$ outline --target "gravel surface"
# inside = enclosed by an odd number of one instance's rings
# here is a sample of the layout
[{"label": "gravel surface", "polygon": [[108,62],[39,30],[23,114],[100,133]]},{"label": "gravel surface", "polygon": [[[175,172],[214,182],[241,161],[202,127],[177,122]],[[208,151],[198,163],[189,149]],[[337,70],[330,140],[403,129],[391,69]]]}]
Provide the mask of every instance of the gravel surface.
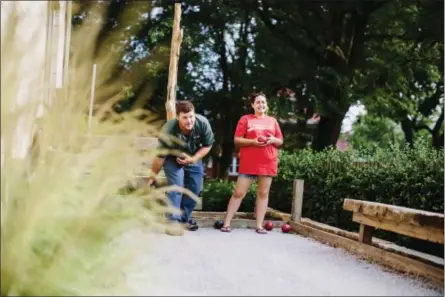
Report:
[{"label": "gravel surface", "polygon": [[181,237],[175,237],[162,234],[153,234],[141,231],[135,231],[125,236],[128,243],[141,245],[141,252],[136,257],[136,261],[127,267],[128,283],[137,295],[171,295],[181,296],[230,295],[279,295],[296,296],[300,295],[325,296],[331,295],[344,296],[444,296],[443,288],[434,287],[418,279],[383,270],[380,266],[363,261],[341,249],[334,248],[294,234],[284,234],[277,230],[262,236],[249,229],[236,229],[229,233],[225,233],[212,229],[202,228],[195,232],[187,232]]}]

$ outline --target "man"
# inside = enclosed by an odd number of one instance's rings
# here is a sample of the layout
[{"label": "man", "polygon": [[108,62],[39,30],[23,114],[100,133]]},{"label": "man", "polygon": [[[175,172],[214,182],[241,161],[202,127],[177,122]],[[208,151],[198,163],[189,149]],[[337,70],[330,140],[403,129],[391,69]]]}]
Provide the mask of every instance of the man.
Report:
[{"label": "man", "polygon": [[[162,128],[162,133],[179,139],[182,143],[175,142],[171,144],[167,144],[164,140],[159,139],[159,148],[163,149],[176,150],[183,152],[179,157],[171,154],[165,156],[159,155],[154,159],[152,167],[153,176],[148,181],[150,186],[154,181],[156,176],[163,166],[169,185],[175,185],[184,187],[198,196],[201,191],[204,172],[202,158],[208,154],[214,142],[214,138],[211,126],[208,120],[203,116],[195,113],[195,109],[192,103],[187,101],[179,101],[176,106],[176,118],[168,121]],[[169,219],[176,223],[183,223],[188,224],[189,231],[195,231],[199,228],[196,222],[191,219],[191,215],[196,206],[196,201],[186,195],[179,192],[172,191],[167,194],[171,203],[175,208],[183,210],[182,215],[176,214],[169,214]]]}]

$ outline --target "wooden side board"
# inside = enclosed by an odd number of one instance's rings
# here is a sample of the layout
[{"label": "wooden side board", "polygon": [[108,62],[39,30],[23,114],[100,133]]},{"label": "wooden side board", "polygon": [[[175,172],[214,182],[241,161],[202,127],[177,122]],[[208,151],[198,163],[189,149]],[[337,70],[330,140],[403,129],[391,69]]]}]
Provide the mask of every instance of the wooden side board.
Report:
[{"label": "wooden side board", "polygon": [[[371,244],[375,247],[380,249],[419,261],[424,263],[430,265],[443,269],[444,263],[443,259],[398,246],[391,242],[374,237]],[[339,228],[328,225],[306,218],[301,218],[300,224],[307,226],[329,233],[333,234],[356,241],[360,242],[360,234],[356,232],[347,231]],[[273,217],[277,219],[281,219],[286,222],[290,222],[290,214],[288,214],[269,208],[268,213]]]},{"label": "wooden side board", "polygon": [[[195,211],[192,215],[194,219],[198,222],[201,227],[213,227],[214,223],[218,220],[223,220],[226,212],[219,212],[199,211]],[[253,213],[245,212],[237,212],[232,220],[231,225],[232,229],[243,228],[247,228],[252,229],[256,227],[255,217]],[[280,228],[285,222],[279,219],[273,219],[271,220],[266,220],[273,223],[275,228]]]},{"label": "wooden side board", "polygon": [[289,214],[278,211],[271,208],[268,208],[266,214],[276,219],[278,219],[282,220],[286,222],[290,222],[291,220],[291,215]]},{"label": "wooden side board", "polygon": [[[223,219],[226,213],[226,212],[206,211],[196,211],[194,212],[193,213],[193,217],[198,218],[218,218]],[[235,218],[243,218],[250,219],[254,218],[254,217],[253,213],[245,212],[238,212],[235,214]]]},{"label": "wooden side board", "polygon": [[323,243],[329,244],[335,247],[340,247],[367,260],[378,263],[386,267],[396,270],[400,272],[407,273],[412,275],[424,277],[430,280],[435,284],[443,286],[444,284],[444,272],[443,268],[436,267],[398,254],[383,250],[374,246],[363,244],[357,241],[334,234],[326,232],[322,230],[311,227],[301,223],[296,223],[290,222],[292,229],[297,233],[314,239]]},{"label": "wooden side board", "polygon": [[[255,220],[249,219],[234,218],[231,223],[231,228],[234,229],[241,229],[245,228],[250,229],[254,229],[256,228],[256,224]],[[213,228],[214,224],[216,220],[215,218],[203,217],[198,217],[196,218],[195,218],[200,227],[209,228]],[[271,222],[274,224],[274,228],[280,228],[283,223],[282,221],[277,221],[273,220],[269,222]]]}]

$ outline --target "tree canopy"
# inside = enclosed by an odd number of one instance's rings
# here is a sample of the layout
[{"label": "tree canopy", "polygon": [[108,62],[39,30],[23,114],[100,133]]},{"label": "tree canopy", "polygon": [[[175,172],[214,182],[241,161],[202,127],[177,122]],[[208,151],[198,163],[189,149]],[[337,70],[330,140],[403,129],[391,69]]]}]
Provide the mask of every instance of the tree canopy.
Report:
[{"label": "tree canopy", "polygon": [[[433,147],[443,147],[443,2],[430,0],[420,1],[382,0],[368,1],[255,0],[235,1],[213,0],[191,0],[182,2],[181,26],[184,32],[179,61],[177,98],[191,100],[199,112],[208,117],[212,124],[217,140],[211,155],[219,162],[222,176],[230,164],[234,148],[233,133],[240,115],[251,111],[246,98],[251,91],[261,90],[268,96],[271,113],[279,119],[286,138],[286,150],[293,150],[309,146],[318,151],[335,144],[340,137],[341,125],[350,107],[358,102],[364,104],[370,118],[394,122],[403,132],[405,142],[411,144],[419,133],[429,133]],[[97,37],[97,50],[114,50],[123,56],[120,68],[111,71],[113,79],[123,79],[126,84],[127,99],[116,106],[118,112],[139,108],[149,109],[156,120],[165,120],[165,103],[168,72],[168,60],[175,0],[135,1],[83,2],[79,11],[73,18],[73,24],[85,21],[96,7],[107,5],[103,29]],[[317,125],[306,124],[315,114],[320,117]],[[120,38],[108,39],[109,33],[121,30]],[[103,101],[111,94],[103,94]]]}]

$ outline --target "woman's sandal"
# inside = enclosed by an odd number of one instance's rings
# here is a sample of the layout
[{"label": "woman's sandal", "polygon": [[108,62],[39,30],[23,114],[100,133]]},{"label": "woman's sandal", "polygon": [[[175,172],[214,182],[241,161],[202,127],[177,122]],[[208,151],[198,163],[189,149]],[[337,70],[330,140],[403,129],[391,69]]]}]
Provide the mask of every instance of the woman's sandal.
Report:
[{"label": "woman's sandal", "polygon": [[267,231],[266,230],[262,228],[258,228],[257,230],[256,228],[256,233],[261,234],[267,234]]},{"label": "woman's sandal", "polygon": [[231,227],[229,226],[224,226],[219,229],[223,232],[231,232]]}]

